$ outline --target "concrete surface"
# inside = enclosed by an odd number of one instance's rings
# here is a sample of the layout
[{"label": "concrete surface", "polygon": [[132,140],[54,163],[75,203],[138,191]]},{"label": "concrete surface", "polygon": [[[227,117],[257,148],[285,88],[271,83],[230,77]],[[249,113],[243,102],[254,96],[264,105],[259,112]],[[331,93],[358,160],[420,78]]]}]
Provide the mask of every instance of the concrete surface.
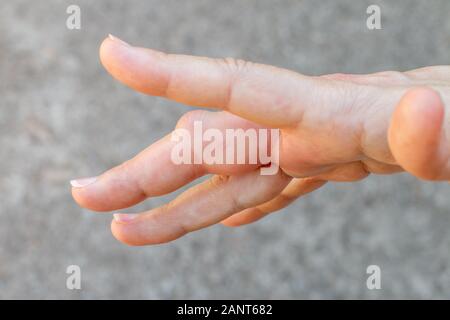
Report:
[{"label": "concrete surface", "polygon": [[[450,224],[448,183],[424,183],[404,174],[387,177],[374,176],[355,184],[331,184],[299,201],[286,210],[252,226],[234,229],[218,226],[192,234],[171,244],[152,247],[130,248],[116,242],[109,232],[110,214],[94,214],[77,207],[70,197],[68,180],[75,177],[94,175],[125,160],[169,131],[187,108],[164,100],[140,95],[113,81],[100,66],[97,51],[102,38],[110,32],[132,43],[168,51],[221,57],[230,56],[286,67],[308,74],[339,72],[364,73],[389,69],[402,70],[436,64],[449,64],[450,24],[450,4],[449,0],[360,1],[344,0],[272,1],[268,0],[222,1],[218,0],[48,1],[15,0],[0,2],[0,298],[62,298],[66,299],[123,298],[450,298]],[[366,27],[366,7],[375,3],[382,8],[382,31],[369,31]],[[382,272],[382,290],[369,291],[366,287],[366,266],[378,264]],[[82,271],[82,290],[66,290],[66,266],[78,264]],[[81,6],[82,30],[68,30],[65,25],[67,7],[70,3]],[[150,208],[161,203],[171,196],[146,201],[140,208]]]}]

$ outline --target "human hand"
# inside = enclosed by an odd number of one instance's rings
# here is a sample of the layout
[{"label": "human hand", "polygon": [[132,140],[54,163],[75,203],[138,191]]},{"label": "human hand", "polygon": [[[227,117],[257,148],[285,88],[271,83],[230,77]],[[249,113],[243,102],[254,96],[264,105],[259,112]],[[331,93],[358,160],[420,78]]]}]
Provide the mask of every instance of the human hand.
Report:
[{"label": "human hand", "polygon": [[101,44],[100,55],[103,65],[115,78],[138,91],[195,106],[217,108],[220,112],[198,110],[189,112],[181,118],[177,126],[191,130],[194,122],[200,119],[205,126],[222,130],[229,128],[280,128],[279,173],[271,176],[260,175],[256,165],[175,165],[169,157],[174,144],[167,136],[149,147],[134,158],[98,177],[72,181],[73,198],[82,206],[97,211],[111,211],[129,207],[149,197],[167,194],[205,174],[216,174],[211,179],[193,187],[166,205],[138,215],[116,214],[111,226],[113,234],[121,241],[133,245],[155,244],[173,240],[189,232],[220,222],[231,227],[252,222],[287,205],[298,197],[319,188],[327,181],[355,181],[366,177],[369,173],[388,174],[405,170],[418,177],[431,180],[450,180],[449,119],[444,110],[450,99],[450,66],[429,67],[405,72],[384,72],[367,75],[347,75],[339,74],[316,77],[308,77],[288,70],[231,59],[213,59],[167,54],[147,49],[132,47],[114,38],[108,38]]}]

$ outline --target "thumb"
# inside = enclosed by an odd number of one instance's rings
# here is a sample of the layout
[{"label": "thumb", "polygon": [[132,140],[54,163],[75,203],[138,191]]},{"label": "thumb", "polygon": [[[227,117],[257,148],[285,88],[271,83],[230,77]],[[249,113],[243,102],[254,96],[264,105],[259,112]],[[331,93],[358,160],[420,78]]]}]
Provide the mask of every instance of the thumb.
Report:
[{"label": "thumb", "polygon": [[415,88],[408,91],[401,99],[393,115],[390,126],[388,135],[389,145],[393,155],[398,163],[407,171],[420,178],[430,180],[450,180],[450,146],[449,141],[445,134],[445,128],[444,124],[445,114],[445,107],[439,93],[429,88]]}]

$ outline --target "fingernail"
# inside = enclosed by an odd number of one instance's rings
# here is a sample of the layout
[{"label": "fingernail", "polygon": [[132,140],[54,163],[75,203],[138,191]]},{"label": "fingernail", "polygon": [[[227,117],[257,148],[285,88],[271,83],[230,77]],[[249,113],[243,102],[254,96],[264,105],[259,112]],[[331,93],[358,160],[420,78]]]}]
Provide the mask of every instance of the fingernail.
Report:
[{"label": "fingernail", "polygon": [[109,34],[108,36],[111,40],[123,45],[128,46],[129,46],[131,45],[126,42],[122,40],[117,37],[112,35],[113,34]]},{"label": "fingernail", "polygon": [[73,180],[70,181],[71,186],[75,188],[82,188],[94,183],[97,179],[97,177],[90,177],[86,178],[82,178]]},{"label": "fingernail", "polygon": [[133,220],[139,216],[139,214],[129,214],[121,213],[112,214],[115,221],[120,222],[129,222]]}]

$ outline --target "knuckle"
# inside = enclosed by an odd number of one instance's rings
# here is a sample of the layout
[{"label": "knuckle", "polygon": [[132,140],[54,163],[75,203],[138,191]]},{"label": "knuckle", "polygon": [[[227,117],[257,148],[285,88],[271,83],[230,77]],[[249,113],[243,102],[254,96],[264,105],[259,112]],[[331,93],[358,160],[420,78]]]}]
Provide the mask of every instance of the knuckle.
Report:
[{"label": "knuckle", "polygon": [[218,64],[232,74],[237,74],[242,72],[243,71],[247,70],[252,63],[241,59],[238,59],[230,57],[226,57],[224,58],[216,60]]},{"label": "knuckle", "polygon": [[[241,197],[237,194],[231,192],[228,190],[222,195],[227,198],[229,202],[230,202],[234,212],[239,212],[247,208],[247,206],[243,204]],[[231,176],[223,175],[214,175],[209,181],[213,189],[223,189],[226,184],[229,183]]]},{"label": "knuckle", "polygon": [[115,177],[115,186],[117,186],[117,192],[123,193],[124,185],[129,184],[132,189],[139,193],[139,197],[144,198],[150,197],[149,196],[145,182],[140,175],[136,175],[136,169],[135,164],[132,159],[124,162],[119,165],[113,169],[112,173]]},{"label": "knuckle", "polygon": [[230,180],[230,176],[224,175],[215,175],[209,180],[212,187],[216,188],[220,188],[226,184]]},{"label": "knuckle", "polygon": [[227,76],[228,80],[227,87],[225,95],[223,105],[221,106],[224,110],[228,109],[233,97],[233,88],[235,88],[236,84],[239,79],[243,80],[243,75],[249,71],[253,63],[244,60],[228,57],[225,58],[217,59],[215,60],[219,67],[219,69],[222,69]]}]

